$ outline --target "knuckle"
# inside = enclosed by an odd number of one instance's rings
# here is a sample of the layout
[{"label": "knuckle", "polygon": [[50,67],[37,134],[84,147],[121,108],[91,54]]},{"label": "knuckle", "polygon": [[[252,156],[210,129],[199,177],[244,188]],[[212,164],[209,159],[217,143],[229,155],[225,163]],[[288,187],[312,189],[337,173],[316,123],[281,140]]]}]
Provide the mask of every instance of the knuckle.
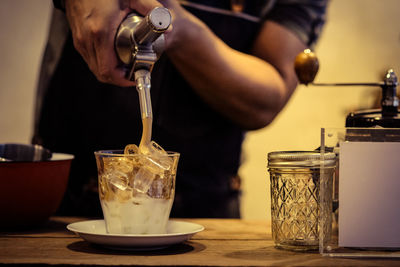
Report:
[{"label": "knuckle", "polygon": [[90,35],[94,37],[94,38],[98,38],[104,35],[105,31],[105,27],[99,23],[90,23],[89,28]]},{"label": "knuckle", "polygon": [[75,33],[73,40],[73,44],[76,50],[80,52],[84,49],[84,42],[83,38],[81,34],[77,33],[76,35]]},{"label": "knuckle", "polygon": [[112,80],[112,74],[110,69],[106,68],[100,68],[98,71],[96,76],[99,81],[106,83],[110,83]]}]

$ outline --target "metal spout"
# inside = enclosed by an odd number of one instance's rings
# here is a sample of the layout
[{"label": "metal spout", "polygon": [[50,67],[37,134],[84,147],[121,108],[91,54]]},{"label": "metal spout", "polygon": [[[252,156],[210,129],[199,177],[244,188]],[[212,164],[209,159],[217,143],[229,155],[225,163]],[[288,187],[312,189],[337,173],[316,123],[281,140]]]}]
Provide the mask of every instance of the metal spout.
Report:
[{"label": "metal spout", "polygon": [[150,93],[151,83],[150,75],[150,71],[149,71],[145,69],[140,69],[134,72],[134,73],[136,85],[136,88],[138,92],[140,105],[141,115],[142,119],[145,118],[152,118],[152,109]]}]

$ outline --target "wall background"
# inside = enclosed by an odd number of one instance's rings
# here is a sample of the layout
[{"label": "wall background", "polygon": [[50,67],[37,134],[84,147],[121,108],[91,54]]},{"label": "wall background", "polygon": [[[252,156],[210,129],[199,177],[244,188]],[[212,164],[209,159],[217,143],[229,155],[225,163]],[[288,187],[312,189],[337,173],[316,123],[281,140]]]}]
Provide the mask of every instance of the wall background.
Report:
[{"label": "wall background", "polygon": [[0,143],[15,142],[30,143],[31,137],[33,132],[34,118],[34,105],[39,68],[47,36],[52,8],[52,4],[51,0],[32,1],[28,0],[1,0],[0,3]]},{"label": "wall background", "polygon": [[[270,219],[269,194],[269,177],[267,173],[267,152],[279,150],[308,150],[319,147],[320,127],[344,127],[345,117],[348,112],[371,106],[380,88],[346,87],[340,88],[300,86],[288,104],[273,123],[266,128],[248,133],[244,144],[243,165],[240,171],[243,178],[242,217],[248,219]],[[393,68],[400,78],[400,17],[397,12],[400,8],[400,0],[331,0],[328,12],[327,23],[320,41],[315,49],[320,61],[320,68],[316,82],[379,82],[388,68]],[[38,77],[38,71],[47,35],[52,6],[50,0],[33,1],[27,0],[0,0],[0,139],[0,143],[11,142],[29,143],[32,135],[35,89]]]}]

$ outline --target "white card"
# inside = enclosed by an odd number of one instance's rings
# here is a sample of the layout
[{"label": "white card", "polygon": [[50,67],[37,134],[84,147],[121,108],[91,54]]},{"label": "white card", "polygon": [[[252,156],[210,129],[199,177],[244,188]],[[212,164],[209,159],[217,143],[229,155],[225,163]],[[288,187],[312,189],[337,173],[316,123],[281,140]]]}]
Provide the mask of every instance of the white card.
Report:
[{"label": "white card", "polygon": [[400,143],[390,142],[345,142],[340,144],[339,171],[339,247],[400,247]]}]

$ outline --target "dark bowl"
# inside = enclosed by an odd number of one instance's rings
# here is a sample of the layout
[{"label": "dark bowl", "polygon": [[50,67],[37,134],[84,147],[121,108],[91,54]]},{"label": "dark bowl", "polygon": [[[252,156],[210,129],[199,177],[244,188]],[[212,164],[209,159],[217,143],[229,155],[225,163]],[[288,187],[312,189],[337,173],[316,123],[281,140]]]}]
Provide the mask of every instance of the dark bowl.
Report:
[{"label": "dark bowl", "polygon": [[74,157],[70,154],[54,153],[49,161],[27,162],[0,162],[0,210],[1,214],[0,225],[0,229],[11,228],[29,228],[39,226],[48,220],[51,215],[53,215],[59,206],[66,190],[68,181],[71,163]]}]

